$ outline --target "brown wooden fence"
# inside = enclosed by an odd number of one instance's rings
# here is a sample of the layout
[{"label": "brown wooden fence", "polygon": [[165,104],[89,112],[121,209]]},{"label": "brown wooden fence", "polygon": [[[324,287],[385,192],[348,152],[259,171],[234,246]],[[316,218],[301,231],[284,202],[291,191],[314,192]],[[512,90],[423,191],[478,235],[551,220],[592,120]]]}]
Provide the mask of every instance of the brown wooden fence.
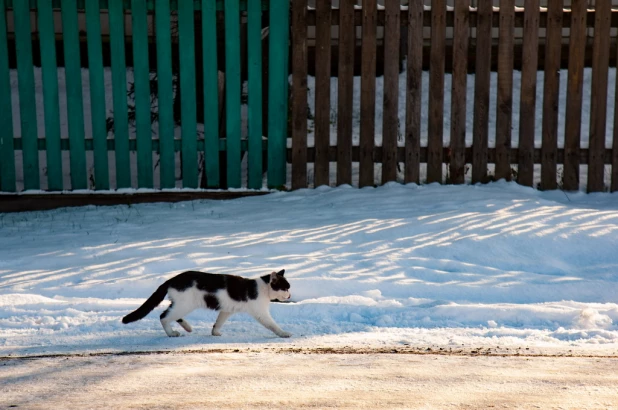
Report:
[{"label": "brown wooden fence", "polygon": [[[341,0],[339,9],[332,9],[330,0],[319,0],[315,9],[307,7],[307,0],[294,0],[291,7],[292,103],[291,123],[292,145],[288,151],[293,189],[326,184],[350,184],[362,187],[393,181],[409,182],[472,183],[504,178],[529,186],[537,183],[541,189],[578,190],[583,182],[589,192],[618,189],[618,115],[607,107],[618,107],[612,100],[608,106],[609,77],[611,28],[618,27],[618,10],[612,10],[609,0],[596,0],[596,10],[587,9],[587,0],[574,0],[570,9],[563,9],[563,0],[549,0],[547,8],[539,8],[539,0],[526,0],[524,9],[514,8],[514,0],[501,0],[499,10],[492,8],[492,0],[478,0],[476,8],[469,8],[470,0],[458,0],[454,9],[447,8],[444,0],[433,0],[431,10],[423,8],[423,0],[410,0],[408,8],[401,8],[399,0],[386,0],[384,8],[378,9],[376,0],[363,0],[362,9],[354,8],[354,0]],[[375,133],[376,98],[382,91],[376,88],[376,27],[383,27],[383,49],[382,144],[376,144]],[[361,33],[360,113],[359,135],[353,139],[354,52],[358,26]],[[307,97],[308,87],[307,28],[316,26],[314,89],[308,90],[315,101],[313,113],[308,112]],[[337,101],[331,104],[331,25],[339,27],[337,65]],[[445,97],[445,62],[448,56],[452,59],[450,98],[450,131],[443,128]],[[514,29],[523,28],[524,34],[521,48],[521,84],[514,84]],[[428,87],[422,88],[423,28],[431,28]],[[491,85],[492,29],[499,29],[497,53],[497,81],[494,89]],[[560,69],[566,42],[568,57],[566,98],[560,98]],[[401,29],[407,30],[405,69],[405,79],[400,79]],[[584,82],[584,63],[587,53],[592,53],[591,82]],[[558,127],[558,107],[566,104],[565,127]],[[495,118],[495,145],[490,147],[489,118]],[[519,91],[519,117],[514,116],[514,85]],[[607,115],[614,115],[613,137],[606,133]],[[512,146],[512,127],[517,120],[519,132],[517,147]],[[539,59],[543,59],[544,82],[538,85],[537,76]],[[472,130],[466,121],[468,104],[473,106]],[[422,124],[421,109],[424,103],[428,106],[427,124]],[[468,76],[469,57],[475,59],[473,77]],[[405,107],[405,124],[399,124],[399,107]],[[466,91],[471,77],[474,84],[472,101]],[[539,48],[539,30],[544,31],[545,45]],[[590,88],[590,101],[584,101],[584,85]],[[307,117],[312,114],[314,127],[308,131]],[[330,122],[336,107],[336,132]],[[589,124],[582,124],[583,110],[590,119]],[[452,41],[445,36],[446,29],[453,30]],[[582,144],[582,133],[587,133],[588,145]],[[471,144],[466,144],[466,132],[472,134]],[[444,136],[449,131],[450,143],[444,144]],[[537,90],[542,90],[542,102],[537,100]],[[496,105],[489,105],[493,93]],[[330,141],[336,133],[336,146]],[[542,124],[540,136],[536,126]],[[421,137],[426,125],[426,138]]]}]

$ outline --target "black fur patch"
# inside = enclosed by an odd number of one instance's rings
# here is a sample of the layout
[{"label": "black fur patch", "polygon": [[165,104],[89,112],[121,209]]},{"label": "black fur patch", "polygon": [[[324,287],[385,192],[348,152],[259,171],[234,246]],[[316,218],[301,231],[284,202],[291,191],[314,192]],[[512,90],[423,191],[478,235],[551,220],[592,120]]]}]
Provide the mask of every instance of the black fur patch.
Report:
[{"label": "black fur patch", "polygon": [[206,305],[209,309],[215,310],[219,310],[220,309],[220,305],[219,301],[217,297],[213,295],[205,295],[204,298]]},{"label": "black fur patch", "polygon": [[173,302],[166,310],[161,313],[160,318],[160,319],[164,319],[168,314],[172,308],[173,306]]},{"label": "black fur patch", "polygon": [[243,301],[254,300],[256,299],[258,294],[256,281],[252,279],[246,279],[238,276],[228,275],[224,277],[226,277],[227,287],[227,291],[231,299],[239,302]]},{"label": "black fur patch", "polygon": [[288,281],[281,275],[278,275],[276,278],[269,282],[272,289],[276,291],[280,291],[282,290],[286,291],[290,289],[290,285]]},{"label": "black fur patch", "polygon": [[210,293],[214,293],[218,290],[225,288],[225,276],[215,274],[192,271],[187,271],[178,275],[170,280],[169,286],[179,291],[183,291],[195,285],[199,289]]}]

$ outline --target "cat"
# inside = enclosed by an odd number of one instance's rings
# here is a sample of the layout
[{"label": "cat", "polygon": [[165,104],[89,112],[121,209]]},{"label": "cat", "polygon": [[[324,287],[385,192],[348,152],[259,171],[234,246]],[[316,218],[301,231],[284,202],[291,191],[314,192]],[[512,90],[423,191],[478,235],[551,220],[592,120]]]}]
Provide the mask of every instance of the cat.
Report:
[{"label": "cat", "polygon": [[215,274],[193,271],[186,271],[166,281],[136,310],[125,316],[121,321],[126,324],[137,321],[143,318],[163,301],[167,293],[172,304],[160,315],[161,323],[168,337],[177,337],[181,334],[170,327],[174,320],[188,332],[192,332],[192,327],[183,317],[199,307],[220,311],[212,330],[212,336],[221,336],[221,327],[230,316],[235,313],[245,312],[253,317],[261,324],[281,338],[289,338],[291,334],[281,329],[275,322],[269,312],[269,303],[273,300],[283,301],[290,299],[290,285],[284,277],[285,269],[256,279],[249,279],[232,275]]}]

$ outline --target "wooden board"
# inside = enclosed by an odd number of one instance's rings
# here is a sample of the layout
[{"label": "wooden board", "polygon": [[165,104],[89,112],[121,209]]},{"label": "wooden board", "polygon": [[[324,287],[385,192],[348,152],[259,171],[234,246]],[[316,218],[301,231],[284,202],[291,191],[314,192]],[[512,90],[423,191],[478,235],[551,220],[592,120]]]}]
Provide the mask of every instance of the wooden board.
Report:
[{"label": "wooden board", "polygon": [[397,177],[397,145],[399,125],[398,115],[399,73],[400,5],[400,0],[385,0],[386,11],[384,33],[384,85],[382,137],[383,154],[382,163],[382,184],[392,181],[396,181]]},{"label": "wooden board", "polygon": [[348,184],[352,184],[352,163],[351,159],[352,141],[353,84],[354,66],[354,49],[355,39],[354,16],[354,0],[340,0],[339,39],[338,86],[337,150],[338,151],[337,164],[337,185]]},{"label": "wooden board", "polygon": [[377,0],[364,0],[362,5],[363,9],[362,43],[361,54],[361,89],[360,114],[361,118],[360,131],[359,185],[359,187],[372,186],[375,184],[374,175],[374,166],[373,151],[375,144],[376,73],[376,59],[377,45],[376,41],[377,19]]},{"label": "wooden board", "polygon": [[500,0],[500,15],[498,61],[498,80],[496,110],[496,135],[495,140],[496,148],[495,179],[504,179],[508,181],[512,179],[512,173],[510,163],[510,154],[512,131],[512,110],[513,88],[513,64],[514,58],[513,53],[514,37],[514,0]]},{"label": "wooden board", "polygon": [[446,4],[445,0],[432,0],[431,19],[431,41],[430,62],[429,97],[428,106],[429,110],[428,139],[427,183],[437,182],[442,183],[442,170],[443,124],[444,102],[444,80],[445,58]]},{"label": "wooden board", "polygon": [[292,189],[307,188],[307,29],[306,20],[307,0],[296,0],[291,4],[292,68],[292,137]]}]

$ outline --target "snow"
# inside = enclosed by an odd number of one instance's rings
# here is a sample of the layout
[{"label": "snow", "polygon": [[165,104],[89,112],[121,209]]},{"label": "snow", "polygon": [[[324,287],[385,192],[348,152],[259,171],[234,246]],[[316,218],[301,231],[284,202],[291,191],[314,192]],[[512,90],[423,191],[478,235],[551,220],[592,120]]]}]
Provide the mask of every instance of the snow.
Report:
[{"label": "snow", "polygon": [[[293,346],[312,348],[327,346],[381,347],[386,346],[482,346],[590,351],[611,355],[618,353],[618,194],[543,192],[500,181],[487,185],[459,186],[388,184],[379,188],[325,187],[223,201],[206,200],[105,207],[90,206],[38,212],[0,214],[0,357],[82,352],[179,351],[223,347]],[[272,315],[282,328],[295,334],[291,339],[279,339],[247,315],[234,315],[223,328],[221,338],[209,335],[217,313],[202,309],[187,316],[195,331],[180,338],[167,338],[157,319],[167,301],[141,321],[124,326],[119,319],[142,303],[165,279],[189,269],[254,277],[284,268],[291,284],[292,302],[271,304]]]}]

